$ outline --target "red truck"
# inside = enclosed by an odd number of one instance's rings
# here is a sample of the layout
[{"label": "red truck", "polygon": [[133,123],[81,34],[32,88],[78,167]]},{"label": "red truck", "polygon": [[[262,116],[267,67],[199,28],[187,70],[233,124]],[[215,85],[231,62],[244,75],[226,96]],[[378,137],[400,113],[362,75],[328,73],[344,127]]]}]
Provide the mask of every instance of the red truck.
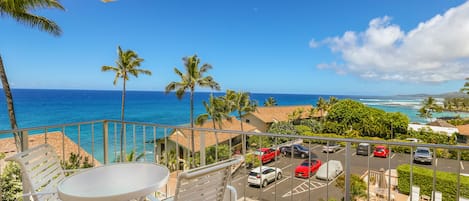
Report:
[{"label": "red truck", "polygon": [[277,157],[280,157],[280,150],[271,148],[261,148],[254,152],[254,154],[258,156],[258,157],[262,162],[263,164],[271,161],[276,160]]}]

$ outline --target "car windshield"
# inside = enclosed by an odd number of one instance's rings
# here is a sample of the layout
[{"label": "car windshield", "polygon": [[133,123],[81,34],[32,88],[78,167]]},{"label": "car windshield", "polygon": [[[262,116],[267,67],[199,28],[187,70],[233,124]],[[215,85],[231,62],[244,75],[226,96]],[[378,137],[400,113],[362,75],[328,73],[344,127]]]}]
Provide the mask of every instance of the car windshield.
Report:
[{"label": "car windshield", "polygon": [[263,155],[263,152],[259,151],[255,151],[254,154],[257,155],[261,155],[259,156]]},{"label": "car windshield", "polygon": [[298,149],[303,151],[307,151],[308,149],[300,145],[297,146]]},{"label": "car windshield", "polygon": [[[308,161],[304,161],[301,165],[302,166],[310,166],[310,163]],[[313,164],[313,161],[311,161],[311,164]]]},{"label": "car windshield", "polygon": [[418,149],[417,148],[416,153],[425,154],[429,154],[429,151],[424,149]]},{"label": "car windshield", "polygon": [[376,151],[379,152],[385,151],[384,150],[384,148],[376,148]]},{"label": "car windshield", "polygon": [[252,176],[257,177],[259,173],[254,172],[250,172],[249,175]]}]

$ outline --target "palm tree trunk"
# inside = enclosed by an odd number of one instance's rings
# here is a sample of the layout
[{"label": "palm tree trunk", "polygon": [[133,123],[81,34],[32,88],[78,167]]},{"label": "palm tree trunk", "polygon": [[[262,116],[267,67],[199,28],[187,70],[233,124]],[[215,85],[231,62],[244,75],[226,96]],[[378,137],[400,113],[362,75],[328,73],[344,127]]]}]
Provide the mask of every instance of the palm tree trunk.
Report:
[{"label": "palm tree trunk", "polygon": [[[2,83],[3,88],[5,95],[8,112],[10,120],[11,129],[14,130],[18,129],[15,113],[12,94],[11,91],[8,81],[6,73],[4,67],[1,55],[0,56],[0,76]],[[15,144],[18,152],[22,150],[22,146],[21,140],[22,140],[19,132],[15,132],[14,134]]]},{"label": "palm tree trunk", "polygon": [[[244,133],[242,136],[242,151],[244,157],[246,154],[246,136]],[[243,126],[243,122],[241,114],[242,113],[238,111],[239,118],[240,120],[240,125],[242,133],[244,131]]]},{"label": "palm tree trunk", "polygon": [[122,93],[121,108],[121,128],[120,139],[121,145],[120,143],[121,149],[121,161],[124,162],[125,156],[126,156],[124,148],[124,126],[125,128],[124,119],[124,115],[125,109],[124,111],[125,106],[125,102],[126,84],[126,78],[125,80],[126,74],[124,70],[123,87]]},{"label": "palm tree trunk", "polygon": [[190,117],[191,135],[191,144],[192,160],[193,158],[192,163],[193,167],[195,167],[195,147],[194,132],[193,128],[194,128],[193,114],[194,106],[194,87],[191,87],[190,102]]}]

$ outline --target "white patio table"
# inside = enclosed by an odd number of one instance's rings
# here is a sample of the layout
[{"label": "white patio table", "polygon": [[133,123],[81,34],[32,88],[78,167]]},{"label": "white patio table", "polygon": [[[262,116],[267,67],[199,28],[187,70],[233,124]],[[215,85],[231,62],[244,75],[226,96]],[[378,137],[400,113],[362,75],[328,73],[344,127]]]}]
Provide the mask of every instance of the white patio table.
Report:
[{"label": "white patio table", "polygon": [[58,194],[60,199],[64,201],[126,201],[134,199],[142,199],[146,196],[156,191],[167,183],[169,175],[169,171],[167,167],[151,163],[121,163],[93,168],[68,177],[61,182],[58,187]]}]

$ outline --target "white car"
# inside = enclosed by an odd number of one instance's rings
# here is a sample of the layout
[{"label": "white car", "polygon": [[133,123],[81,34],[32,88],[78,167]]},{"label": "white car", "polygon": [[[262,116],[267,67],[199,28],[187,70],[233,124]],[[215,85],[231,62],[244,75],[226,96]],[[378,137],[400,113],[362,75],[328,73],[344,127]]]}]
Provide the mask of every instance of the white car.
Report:
[{"label": "white car", "polygon": [[282,171],[280,168],[264,166],[263,166],[252,169],[248,177],[248,183],[251,185],[266,187],[270,182],[281,179],[282,177]]},{"label": "white car", "polygon": [[339,150],[340,150],[340,145],[335,142],[329,142],[329,144],[324,145],[322,151],[326,153],[328,152],[329,154],[330,152],[334,153]]},{"label": "white car", "polygon": [[[343,167],[340,161],[335,160],[331,160],[327,162],[323,164],[322,164],[316,173],[316,178],[324,180],[331,180],[335,178],[343,172]],[[329,169],[328,171],[326,170]]]}]

